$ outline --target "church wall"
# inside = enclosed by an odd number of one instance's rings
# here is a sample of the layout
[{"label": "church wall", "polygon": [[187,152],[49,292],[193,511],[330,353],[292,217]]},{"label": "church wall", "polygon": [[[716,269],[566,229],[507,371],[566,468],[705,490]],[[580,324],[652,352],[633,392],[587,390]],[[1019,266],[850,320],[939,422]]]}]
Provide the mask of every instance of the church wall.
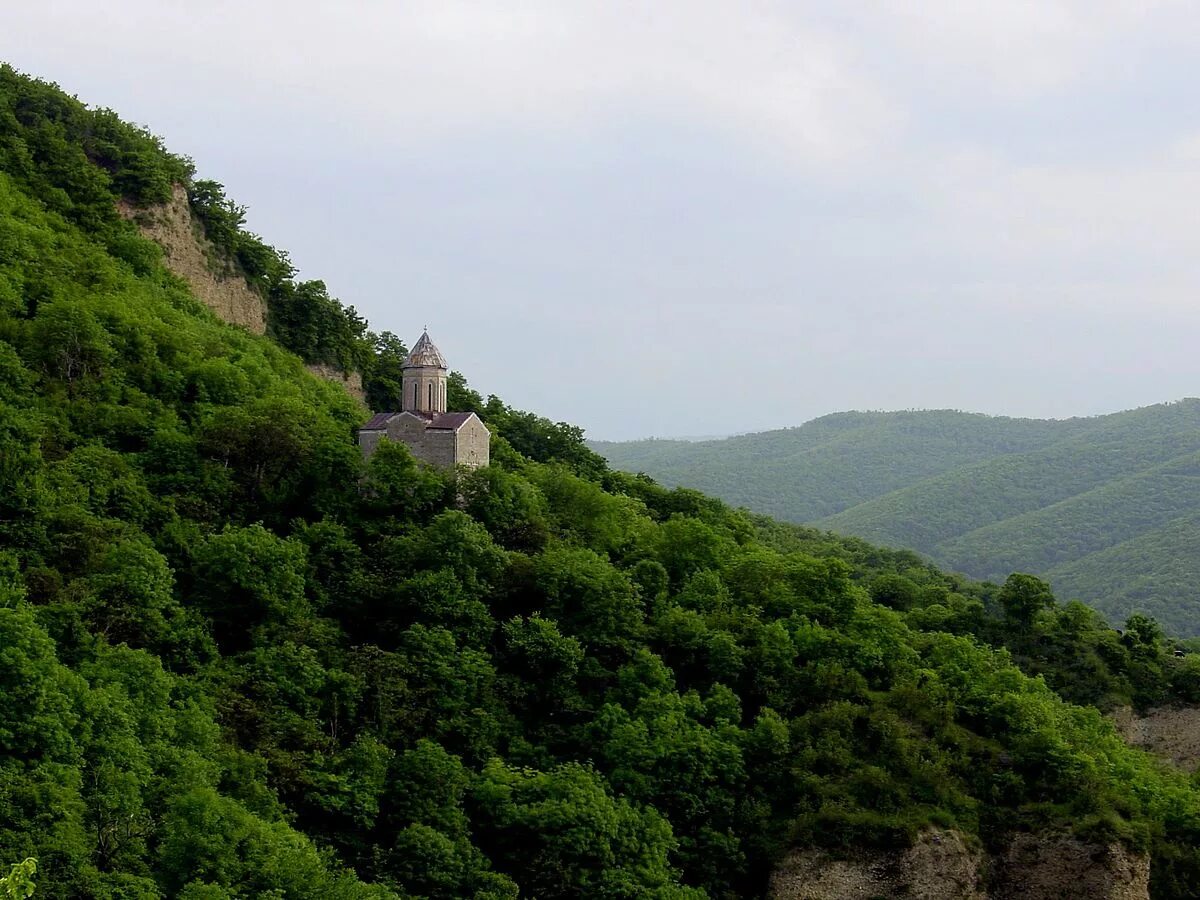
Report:
[{"label": "church wall", "polygon": [[456,464],[455,451],[455,433],[448,431],[427,431],[425,438],[422,459],[440,468],[451,468]]},{"label": "church wall", "polygon": [[426,421],[416,416],[399,414],[387,423],[386,432],[364,431],[359,433],[359,444],[365,458],[369,458],[383,438],[405,444],[415,458],[437,467],[448,468],[458,465],[473,467],[487,466],[490,462],[490,431],[476,418],[469,418],[457,431],[428,429]]},{"label": "church wall", "polygon": [[384,436],[382,432],[370,431],[360,431],[358,436],[359,444],[365,458],[369,458],[377,447],[379,442]]},{"label": "church wall", "polygon": [[456,457],[459,464],[475,467],[489,466],[490,458],[490,434],[487,428],[476,418],[471,418],[456,432]]},{"label": "church wall", "polygon": [[401,415],[388,422],[387,431],[389,438],[412,445],[423,441],[426,433],[426,423],[417,417]]},{"label": "church wall", "polygon": [[428,432],[425,421],[413,416],[401,415],[389,421],[387,429],[388,439],[405,444],[415,458],[435,464],[442,454],[437,453],[435,442],[431,440],[436,434]]}]

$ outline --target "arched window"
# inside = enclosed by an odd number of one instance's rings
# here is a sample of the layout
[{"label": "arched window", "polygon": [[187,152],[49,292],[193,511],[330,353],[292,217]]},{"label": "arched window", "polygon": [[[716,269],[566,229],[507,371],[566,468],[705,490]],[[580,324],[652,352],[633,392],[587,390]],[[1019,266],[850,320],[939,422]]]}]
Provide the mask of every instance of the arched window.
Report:
[{"label": "arched window", "polygon": [[428,386],[428,390],[429,410],[433,411],[434,406],[433,399],[433,385],[431,382]]},{"label": "arched window", "polygon": [[414,382],[413,389],[413,394],[412,407],[415,411],[418,407],[418,385]]}]

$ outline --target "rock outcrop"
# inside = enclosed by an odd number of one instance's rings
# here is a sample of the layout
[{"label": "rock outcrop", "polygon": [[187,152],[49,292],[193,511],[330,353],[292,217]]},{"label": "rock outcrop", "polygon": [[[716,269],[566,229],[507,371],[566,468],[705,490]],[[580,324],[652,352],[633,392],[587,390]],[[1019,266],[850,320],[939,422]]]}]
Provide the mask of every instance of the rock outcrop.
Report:
[{"label": "rock outcrop", "polygon": [[1110,900],[1149,900],[1149,856],[1131,851],[1120,844],[1101,845],[1084,843],[1067,835],[1045,835],[1023,834],[1015,836],[1004,852],[993,859],[990,897],[1000,900]]},{"label": "rock outcrop", "polygon": [[1200,708],[1194,707],[1171,708],[1167,707],[1151,709],[1139,715],[1128,707],[1123,707],[1113,712],[1113,719],[1118,731],[1128,744],[1168,760],[1188,771],[1194,771],[1200,768]]},{"label": "rock outcrop", "polygon": [[346,372],[336,367],[324,364],[306,364],[306,369],[316,376],[342,385],[351,396],[360,401],[365,402],[365,393],[361,373],[354,371]]},{"label": "rock outcrop", "polygon": [[989,854],[970,846],[959,832],[932,829],[924,832],[913,846],[906,849],[835,854],[823,850],[801,849],[790,854],[772,877],[768,896],[774,900],[874,900],[885,897],[901,897],[911,900],[1143,900],[1149,899],[1149,859],[1118,844],[1088,844],[1065,834],[1015,834],[1001,852]]},{"label": "rock outcrop", "polygon": [[194,295],[224,321],[241,326],[256,334],[263,334],[266,330],[266,305],[264,300],[248,283],[232,261],[224,260],[205,237],[202,224],[193,217],[185,187],[175,184],[170,202],[143,208],[122,202],[117,204],[119,213],[136,224],[142,234],[158,243],[163,248],[165,265],[188,283]]},{"label": "rock outcrop", "polygon": [[877,898],[902,896],[914,900],[987,900],[981,889],[981,851],[970,849],[959,832],[931,830],[924,832],[912,848],[888,851],[860,851],[845,855],[814,849],[799,850],[790,855],[772,877],[768,895],[774,900],[873,900]]}]

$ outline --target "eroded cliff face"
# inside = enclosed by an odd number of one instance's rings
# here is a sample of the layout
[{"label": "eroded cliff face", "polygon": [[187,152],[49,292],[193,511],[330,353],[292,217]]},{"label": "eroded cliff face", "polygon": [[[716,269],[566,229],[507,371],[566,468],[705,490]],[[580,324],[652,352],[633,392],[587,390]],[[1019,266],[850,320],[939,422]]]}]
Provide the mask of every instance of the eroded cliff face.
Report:
[{"label": "eroded cliff face", "polygon": [[1067,835],[1045,835],[1024,834],[1014,837],[1004,853],[992,859],[992,888],[989,897],[1005,900],[1083,900],[1148,900],[1150,863],[1148,855],[1136,853],[1119,844],[1098,845],[1084,843]]},{"label": "eroded cliff face", "polygon": [[915,900],[987,900],[981,889],[981,851],[970,849],[958,832],[932,830],[923,833],[911,849],[889,851],[863,851],[835,855],[820,849],[798,850],[789,855],[772,877],[768,896],[774,900],[874,900],[881,897],[903,896]]},{"label": "eroded cliff face", "polygon": [[224,321],[241,326],[256,334],[263,334],[266,330],[266,305],[264,299],[252,289],[231,261],[224,261],[204,236],[202,224],[193,218],[185,187],[176,183],[169,203],[141,208],[122,202],[117,204],[120,214],[135,223],[143,235],[153,240],[163,248],[166,266],[189,284],[195,296]]},{"label": "eroded cliff face", "polygon": [[971,846],[957,831],[927,830],[911,848],[888,851],[863,851],[835,855],[819,849],[799,849],[786,858],[772,878],[768,895],[773,900],[872,900],[883,897],[904,897],[913,900],[1130,900],[1149,900],[1149,858],[1119,845],[1086,844],[1068,835],[1015,835],[1003,851],[992,855]]},{"label": "eroded cliff face", "polygon": [[365,391],[363,385],[361,373],[355,371],[345,372],[338,368],[323,364],[307,364],[306,369],[316,376],[342,385],[349,394],[356,399],[365,403]]},{"label": "eroded cliff face", "polygon": [[1136,714],[1127,706],[1113,712],[1113,719],[1118,731],[1130,746],[1147,751],[1168,760],[1190,772],[1200,768],[1200,708],[1194,707],[1171,708],[1167,707],[1151,709],[1142,714]]}]

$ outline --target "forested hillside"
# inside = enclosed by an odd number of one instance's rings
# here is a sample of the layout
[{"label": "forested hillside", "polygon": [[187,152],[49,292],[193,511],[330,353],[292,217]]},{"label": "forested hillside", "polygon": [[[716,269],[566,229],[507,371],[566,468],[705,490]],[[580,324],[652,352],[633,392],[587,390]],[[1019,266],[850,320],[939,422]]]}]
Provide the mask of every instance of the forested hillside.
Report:
[{"label": "forested hillside", "polygon": [[1150,613],[1177,635],[1200,636],[1200,604],[1191,585],[1191,548],[1200,542],[1192,524],[1200,510],[1200,401],[1187,400],[1105,416],[1047,421],[1000,418],[946,411],[835,414],[792,429],[709,442],[648,441],[592,444],[615,468],[646,473],[670,485],[688,485],[760,512],[926,553],[937,563],[976,578],[1001,581],[1013,571],[1033,572],[1049,579],[1058,594],[1088,603],[1118,621],[1135,611]]},{"label": "forested hillside", "polygon": [[[753,898],[790,845],[905,845],[932,822],[993,843],[1016,830],[1058,828],[1151,854],[1154,897],[1189,897],[1200,877],[1200,794],[1187,777],[1123,745],[1101,710],[1200,699],[1200,656],[1177,657],[1152,620],[1135,616],[1118,635],[1080,604],[1059,605],[1039,580],[1018,575],[997,589],[945,575],[910,555],[750,516],[697,493],[610,471],[573,428],[513,410],[455,380],[451,403],[478,409],[495,432],[491,467],[467,473],[424,469],[398,444],[384,444],[364,466],[353,435],[368,410],[303,369],[303,359],[337,358],[363,368],[376,395],[386,394],[401,351],[318,288],[296,283],[283,255],[240,230],[240,213],[149,135],[8,68],[0,68],[0,705],[0,861],[36,860],[37,896],[121,898]],[[187,187],[222,246],[269,301],[266,336],[219,322],[163,265],[159,249],[116,212],[116,203],[159,203],[176,181]]]}]

